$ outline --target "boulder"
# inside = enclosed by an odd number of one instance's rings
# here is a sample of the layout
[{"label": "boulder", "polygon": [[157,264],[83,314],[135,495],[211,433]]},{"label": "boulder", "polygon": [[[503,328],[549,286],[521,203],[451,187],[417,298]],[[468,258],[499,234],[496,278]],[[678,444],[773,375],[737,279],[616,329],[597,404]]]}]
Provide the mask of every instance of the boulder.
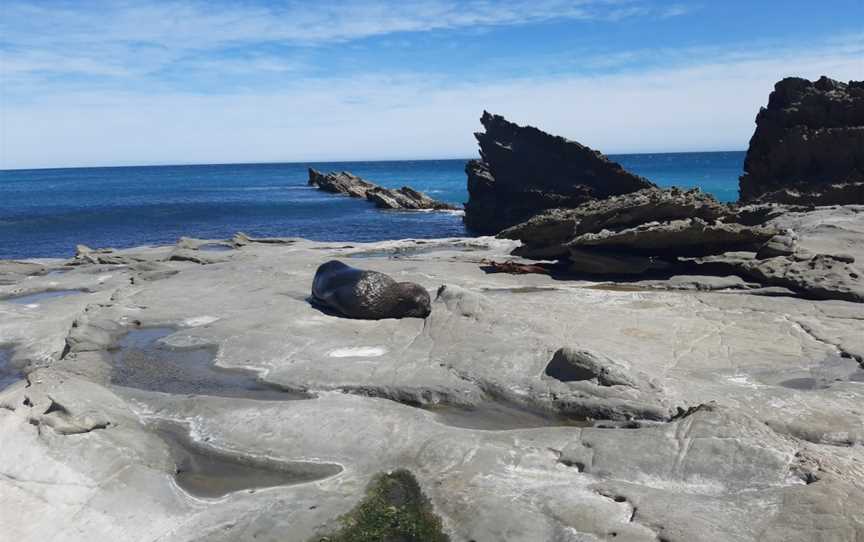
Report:
[{"label": "boulder", "polygon": [[797,235],[792,230],[784,234],[780,234],[773,237],[760,248],[756,255],[757,259],[764,259],[782,256],[789,256],[795,253],[797,249]]},{"label": "boulder", "polygon": [[469,161],[466,166],[468,181],[469,200],[465,206],[465,224],[473,231],[483,234],[494,234],[508,227],[518,224],[547,209],[575,207],[585,202],[654,187],[650,181],[629,172],[597,151],[573,141],[546,133],[534,127],[514,124],[502,117],[484,111],[481,121],[486,132],[474,134],[480,146],[481,159]]},{"label": "boulder", "polygon": [[332,172],[324,174],[310,168],[308,184],[326,192],[341,194],[352,197],[366,199],[380,208],[404,210],[455,210],[456,206],[435,200],[420,192],[406,186],[399,189],[390,189],[382,187],[361,178],[348,172]]},{"label": "boulder", "polygon": [[815,82],[799,78],[786,78],[777,83],[766,107],[761,109],[756,118],[756,130],[751,139],[744,166],[745,173],[740,179],[740,198],[742,202],[767,201],[810,205],[864,203],[864,81],[837,82],[824,76]]}]

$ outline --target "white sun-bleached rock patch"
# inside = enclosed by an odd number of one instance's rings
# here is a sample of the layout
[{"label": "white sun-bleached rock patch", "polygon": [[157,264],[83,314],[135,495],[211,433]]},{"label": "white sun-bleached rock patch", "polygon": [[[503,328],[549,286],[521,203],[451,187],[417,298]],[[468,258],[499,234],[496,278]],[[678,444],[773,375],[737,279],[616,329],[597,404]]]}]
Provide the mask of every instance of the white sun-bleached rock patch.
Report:
[{"label": "white sun-bleached rock patch", "polygon": [[740,373],[732,375],[726,377],[727,381],[735,385],[747,387],[757,389],[761,387],[760,384],[753,382],[749,375]]},{"label": "white sun-bleached rock patch", "polygon": [[220,318],[212,316],[204,315],[202,316],[188,318],[182,321],[181,325],[184,327],[197,327],[210,324],[215,322],[219,320]]},{"label": "white sun-bleached rock patch", "polygon": [[379,357],[384,355],[387,351],[387,349],[382,347],[365,346],[361,347],[348,347],[335,349],[328,352],[328,356],[337,358],[352,357]]}]

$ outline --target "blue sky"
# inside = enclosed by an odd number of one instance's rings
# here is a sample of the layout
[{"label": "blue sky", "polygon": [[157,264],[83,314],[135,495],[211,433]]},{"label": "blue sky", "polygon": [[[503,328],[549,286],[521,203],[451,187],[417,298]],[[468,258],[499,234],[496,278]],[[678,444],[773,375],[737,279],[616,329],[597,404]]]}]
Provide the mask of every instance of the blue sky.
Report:
[{"label": "blue sky", "polygon": [[789,1],[523,0],[500,2],[489,0],[223,1],[2,1],[0,8],[0,168],[136,164],[435,158],[475,156],[472,132],[480,129],[478,118],[484,108],[574,139],[608,153],[745,149],[754,126],[752,121],[776,80],[789,75],[864,79],[864,0]]}]

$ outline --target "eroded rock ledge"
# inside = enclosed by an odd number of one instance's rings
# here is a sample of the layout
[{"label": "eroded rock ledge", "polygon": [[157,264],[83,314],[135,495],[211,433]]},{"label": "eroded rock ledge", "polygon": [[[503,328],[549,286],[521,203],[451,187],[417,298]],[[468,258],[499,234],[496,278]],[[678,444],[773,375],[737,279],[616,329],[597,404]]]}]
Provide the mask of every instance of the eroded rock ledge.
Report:
[{"label": "eroded rock ledge", "polygon": [[308,184],[327,192],[346,195],[351,197],[365,199],[384,209],[411,210],[457,210],[456,206],[443,202],[435,200],[424,194],[406,186],[398,189],[391,189],[385,188],[347,172],[332,172],[325,174],[310,168]]},{"label": "eroded rock ledge", "polygon": [[[574,209],[549,210],[502,232],[499,237],[523,242],[514,255],[540,260],[564,261],[572,273],[612,278],[625,276],[647,278],[689,274],[705,275],[704,284],[710,288],[708,276],[722,277],[736,275],[764,286],[781,287],[805,297],[864,302],[864,276],[859,263],[864,257],[860,243],[836,241],[859,234],[856,219],[864,210],[857,206],[824,208],[817,212],[776,207],[736,209],[721,204],[697,190],[690,191],[650,189],[582,205]],[[836,239],[828,242],[824,230],[827,223],[836,223]]]}]

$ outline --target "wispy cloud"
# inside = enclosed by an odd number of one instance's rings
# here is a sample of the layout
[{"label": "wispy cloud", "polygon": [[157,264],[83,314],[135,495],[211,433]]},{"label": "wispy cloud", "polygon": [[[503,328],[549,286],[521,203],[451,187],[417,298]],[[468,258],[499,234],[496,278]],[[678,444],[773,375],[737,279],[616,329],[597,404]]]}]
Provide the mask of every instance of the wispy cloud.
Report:
[{"label": "wispy cloud", "polygon": [[364,0],[341,2],[232,3],[185,0],[151,3],[121,1],[36,4],[7,0],[1,30],[7,41],[37,45],[64,43],[88,44],[96,41],[103,42],[150,43],[170,47],[207,48],[226,44],[275,41],[305,44],[350,40],[401,32],[417,32],[455,28],[526,24],[557,19],[620,19],[639,16],[666,17],[679,14],[680,7],[657,6],[647,0],[512,0],[504,3],[485,0],[403,0],[398,2],[379,0]]},{"label": "wispy cloud", "polygon": [[183,90],[183,82],[191,82],[185,90],[198,91],[215,75],[230,77],[250,72],[265,75],[296,73],[302,67],[310,68],[309,49],[391,35],[395,49],[410,42],[403,36],[427,32],[457,30],[474,33],[499,27],[565,20],[616,21],[631,18],[668,17],[670,8],[657,0],[512,0],[504,3],[487,0],[362,0],[335,2],[313,2],[293,0],[282,2],[234,2],[191,0],[144,2],[129,0],[99,1],[95,0],[36,2],[5,0],[0,21],[0,72],[6,97],[32,97],[34,88],[47,89],[63,77],[85,86],[151,85]]},{"label": "wispy cloud", "polygon": [[471,133],[479,127],[476,120],[483,109],[499,112],[519,122],[534,124],[608,152],[647,152],[667,150],[744,149],[751,134],[755,115],[776,80],[791,75],[815,78],[824,73],[847,79],[860,76],[860,49],[851,43],[838,48],[836,43],[779,51],[775,49],[719,60],[703,57],[686,66],[597,75],[569,75],[541,78],[504,78],[487,82],[467,81],[458,83],[410,73],[304,79],[302,84],[265,94],[255,89],[229,94],[152,93],[127,91],[65,93],[7,111],[4,124],[15,137],[7,139],[0,155],[0,167],[84,165],[151,162],[176,163],[374,159],[471,156],[477,153]]},{"label": "wispy cloud", "polygon": [[[613,21],[638,17],[667,17],[670,9],[654,0],[514,0],[502,3],[485,0],[359,0],[343,2],[314,2],[291,0],[279,3],[172,0],[161,2],[139,2],[134,0],[33,2],[5,0],[0,21],[0,75],[4,80],[4,91],[10,95],[31,96],[31,89],[56,80],[58,76],[86,78],[87,84],[112,85],[125,83],[176,84],[180,79],[193,80],[197,74],[289,73],[306,64],[306,49],[382,36],[453,30],[476,32],[504,26],[513,26],[557,20],[596,20]],[[198,91],[201,85],[191,85],[190,90]],[[397,37],[392,43],[406,43]]]}]

